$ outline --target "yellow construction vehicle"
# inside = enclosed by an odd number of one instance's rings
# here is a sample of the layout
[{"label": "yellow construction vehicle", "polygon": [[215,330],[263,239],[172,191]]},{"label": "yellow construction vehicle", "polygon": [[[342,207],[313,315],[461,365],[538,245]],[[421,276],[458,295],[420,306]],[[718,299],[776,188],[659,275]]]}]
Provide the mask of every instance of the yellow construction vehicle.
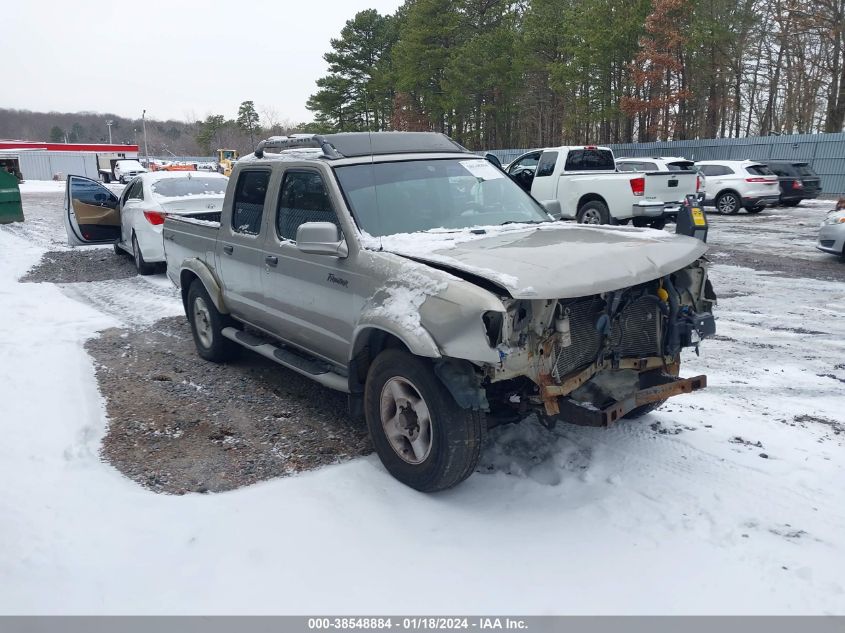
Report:
[{"label": "yellow construction vehicle", "polygon": [[217,149],[217,171],[228,177],[231,175],[232,168],[234,164],[239,158],[239,154],[237,150],[227,149]]}]

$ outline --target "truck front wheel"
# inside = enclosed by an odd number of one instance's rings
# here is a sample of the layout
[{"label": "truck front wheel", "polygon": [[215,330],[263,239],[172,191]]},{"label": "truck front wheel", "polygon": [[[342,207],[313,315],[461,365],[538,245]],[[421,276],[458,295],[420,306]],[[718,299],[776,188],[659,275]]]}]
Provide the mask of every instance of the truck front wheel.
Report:
[{"label": "truck front wheel", "polygon": [[221,335],[223,328],[231,325],[230,318],[218,311],[201,281],[197,279],[190,285],[187,304],[187,315],[191,328],[196,348],[199,355],[206,360],[214,362],[223,362],[234,357],[239,350],[239,345]]},{"label": "truck front wheel", "polygon": [[598,200],[594,200],[586,203],[578,210],[577,217],[578,222],[584,224],[611,224],[611,219],[608,207],[602,202]]},{"label": "truck front wheel", "polygon": [[464,409],[460,407],[426,361],[400,349],[388,349],[379,354],[369,369],[365,389],[365,415],[371,438],[379,458],[389,473],[401,482],[422,492],[433,492],[453,487],[465,479],[475,470],[486,431],[486,421],[483,412]]}]

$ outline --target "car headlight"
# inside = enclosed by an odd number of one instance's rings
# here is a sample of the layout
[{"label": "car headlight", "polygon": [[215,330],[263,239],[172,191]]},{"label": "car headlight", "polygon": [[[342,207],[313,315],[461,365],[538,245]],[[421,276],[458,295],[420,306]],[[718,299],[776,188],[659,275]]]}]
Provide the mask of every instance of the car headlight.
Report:
[{"label": "car headlight", "polygon": [[824,225],[845,224],[845,216],[834,216],[825,219],[823,223]]}]

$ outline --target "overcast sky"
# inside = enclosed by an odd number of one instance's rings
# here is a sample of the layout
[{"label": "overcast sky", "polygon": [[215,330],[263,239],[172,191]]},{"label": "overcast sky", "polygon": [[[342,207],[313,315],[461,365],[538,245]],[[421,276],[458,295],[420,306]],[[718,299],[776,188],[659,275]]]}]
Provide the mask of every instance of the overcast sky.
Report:
[{"label": "overcast sky", "polygon": [[347,20],[360,10],[372,8],[391,14],[402,0],[147,0],[76,1],[18,0],[2,3],[2,54],[4,61],[0,68],[0,107],[46,111],[52,110],[109,112],[129,117],[139,117],[145,108],[149,118],[187,120],[219,113],[233,119],[242,100],[253,100],[260,111],[264,105],[274,108],[280,120],[307,121],[312,118],[304,103],[315,88],[315,80],[327,71],[322,57]]}]

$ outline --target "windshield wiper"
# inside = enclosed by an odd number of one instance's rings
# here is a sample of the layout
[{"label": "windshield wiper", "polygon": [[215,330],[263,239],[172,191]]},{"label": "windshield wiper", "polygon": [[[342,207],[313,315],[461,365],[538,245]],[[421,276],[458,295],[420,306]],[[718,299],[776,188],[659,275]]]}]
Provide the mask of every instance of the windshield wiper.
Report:
[{"label": "windshield wiper", "polygon": [[499,226],[503,226],[513,224],[533,224],[546,223],[549,221],[545,220],[509,220],[501,223]]}]

